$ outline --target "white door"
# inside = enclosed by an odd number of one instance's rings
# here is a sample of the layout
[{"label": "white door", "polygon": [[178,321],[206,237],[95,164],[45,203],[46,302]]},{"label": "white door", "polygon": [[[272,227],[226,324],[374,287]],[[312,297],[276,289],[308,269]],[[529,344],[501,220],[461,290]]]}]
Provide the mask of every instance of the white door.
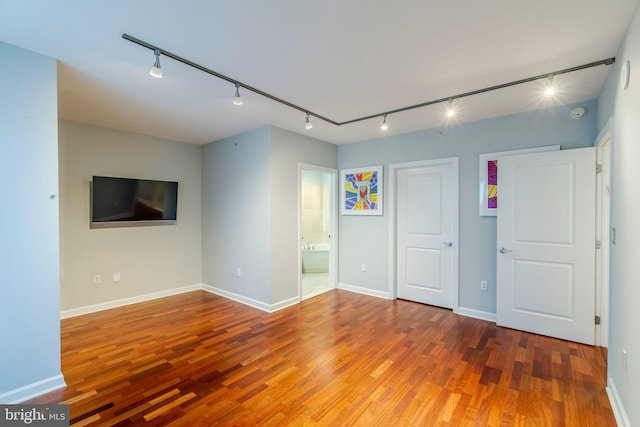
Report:
[{"label": "white door", "polygon": [[593,345],[595,308],[595,148],[579,149],[504,157],[499,163],[499,205],[497,225],[497,325]]},{"label": "white door", "polygon": [[447,308],[453,308],[456,265],[454,261],[457,250],[458,185],[457,180],[457,159],[445,159],[441,161],[434,161],[431,165],[398,170],[397,181],[397,297],[404,299]]}]

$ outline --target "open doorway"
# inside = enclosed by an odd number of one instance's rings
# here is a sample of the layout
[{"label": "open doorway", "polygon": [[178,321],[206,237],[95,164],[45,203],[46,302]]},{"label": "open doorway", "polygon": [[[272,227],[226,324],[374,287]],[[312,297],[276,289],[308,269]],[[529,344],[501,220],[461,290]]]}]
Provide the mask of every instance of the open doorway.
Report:
[{"label": "open doorway", "polygon": [[336,216],[335,211],[337,206],[335,202],[337,171],[316,166],[300,164],[299,223],[300,248],[299,265],[299,291],[300,299],[304,300],[328,291],[335,288],[336,278],[336,235],[335,230]]}]

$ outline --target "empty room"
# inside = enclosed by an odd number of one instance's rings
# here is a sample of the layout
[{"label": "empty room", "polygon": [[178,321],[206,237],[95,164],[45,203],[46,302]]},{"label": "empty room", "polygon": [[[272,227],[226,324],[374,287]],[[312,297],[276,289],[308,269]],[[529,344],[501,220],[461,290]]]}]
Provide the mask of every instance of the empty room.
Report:
[{"label": "empty room", "polygon": [[640,120],[640,87],[635,75],[640,63],[640,14],[637,0],[538,2],[485,1],[323,2],[123,1],[0,0],[0,249],[0,425],[46,425],[39,417],[74,426],[140,425],[533,426],[640,426],[640,309],[640,261],[633,246],[640,238]]}]

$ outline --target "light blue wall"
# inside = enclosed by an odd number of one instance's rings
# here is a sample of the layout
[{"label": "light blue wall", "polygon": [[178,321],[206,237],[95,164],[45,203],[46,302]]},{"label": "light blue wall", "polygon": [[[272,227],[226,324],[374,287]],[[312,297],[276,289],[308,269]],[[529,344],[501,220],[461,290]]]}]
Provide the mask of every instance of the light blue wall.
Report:
[{"label": "light blue wall", "polygon": [[[381,164],[385,166],[384,185],[388,188],[388,165],[394,163],[452,157],[459,157],[460,176],[459,273],[459,307],[494,314],[496,310],[496,217],[479,217],[478,208],[478,154],[551,145],[561,145],[563,149],[592,146],[596,136],[596,101],[579,104],[587,108],[588,114],[580,120],[570,119],[569,112],[573,106],[564,106],[473,122],[339,146],[339,168],[348,168]],[[340,250],[339,283],[361,287],[380,292],[388,292],[388,211],[381,217],[340,216]],[[489,291],[480,291],[480,280],[488,280]],[[366,272],[360,272],[360,264],[366,264]]]},{"label": "light blue wall", "polygon": [[[270,175],[271,127],[265,127],[215,142],[204,146],[202,162],[202,231],[203,283],[221,290],[266,304],[271,303],[271,212],[270,207],[271,179]],[[242,270],[241,277],[237,277],[237,268]]]},{"label": "light blue wall", "polygon": [[298,176],[298,163],[305,163],[332,169],[337,169],[337,154],[338,150],[336,146],[325,142],[279,128],[273,126],[272,131],[271,173],[271,203],[272,221],[271,225],[272,235],[271,251],[272,257],[272,297],[271,302],[275,304],[298,297],[298,252],[300,244],[298,240],[298,205],[299,201]]},{"label": "light blue wall", "polygon": [[[268,310],[298,297],[298,219],[298,162],[307,163],[330,168],[337,168],[337,149],[334,145],[275,127],[265,127],[203,146],[203,174],[202,200],[203,212],[203,283],[233,295],[243,301],[257,300],[257,306]],[[237,267],[242,269],[242,277],[237,277]]]},{"label": "light blue wall", "polygon": [[60,368],[58,196],[57,83],[56,60],[0,42],[0,181],[2,185],[2,207],[0,211],[0,350],[0,403],[14,402],[64,385]]},{"label": "light blue wall", "polygon": [[[640,240],[640,170],[638,166],[640,155],[640,11],[636,11],[625,38],[617,55],[615,68],[611,70],[599,100],[599,129],[603,128],[609,118],[613,116],[612,127],[613,140],[612,151],[612,191],[611,224],[616,230],[616,243],[610,246],[610,312],[608,363],[609,385],[620,398],[620,402],[631,426],[640,426],[640,335],[637,330],[640,323],[640,253],[638,244]],[[631,60],[631,75],[628,90],[622,90],[620,83],[620,68],[626,60]],[[627,351],[627,371],[622,368],[622,349]]]}]

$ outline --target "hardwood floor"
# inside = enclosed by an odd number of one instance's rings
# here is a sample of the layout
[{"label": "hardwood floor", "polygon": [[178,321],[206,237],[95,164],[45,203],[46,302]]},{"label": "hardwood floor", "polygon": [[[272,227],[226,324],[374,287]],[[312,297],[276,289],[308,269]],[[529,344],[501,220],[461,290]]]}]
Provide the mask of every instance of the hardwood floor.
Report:
[{"label": "hardwood floor", "polygon": [[34,403],[70,403],[72,425],[127,425],[286,426],[290,425],[435,426],[615,426],[615,421],[605,391],[605,361],[597,348],[497,327],[492,323],[455,315],[451,311],[400,300],[390,301],[343,291],[333,290],[271,315],[201,291],[62,320],[62,368],[68,387],[30,401]]}]

